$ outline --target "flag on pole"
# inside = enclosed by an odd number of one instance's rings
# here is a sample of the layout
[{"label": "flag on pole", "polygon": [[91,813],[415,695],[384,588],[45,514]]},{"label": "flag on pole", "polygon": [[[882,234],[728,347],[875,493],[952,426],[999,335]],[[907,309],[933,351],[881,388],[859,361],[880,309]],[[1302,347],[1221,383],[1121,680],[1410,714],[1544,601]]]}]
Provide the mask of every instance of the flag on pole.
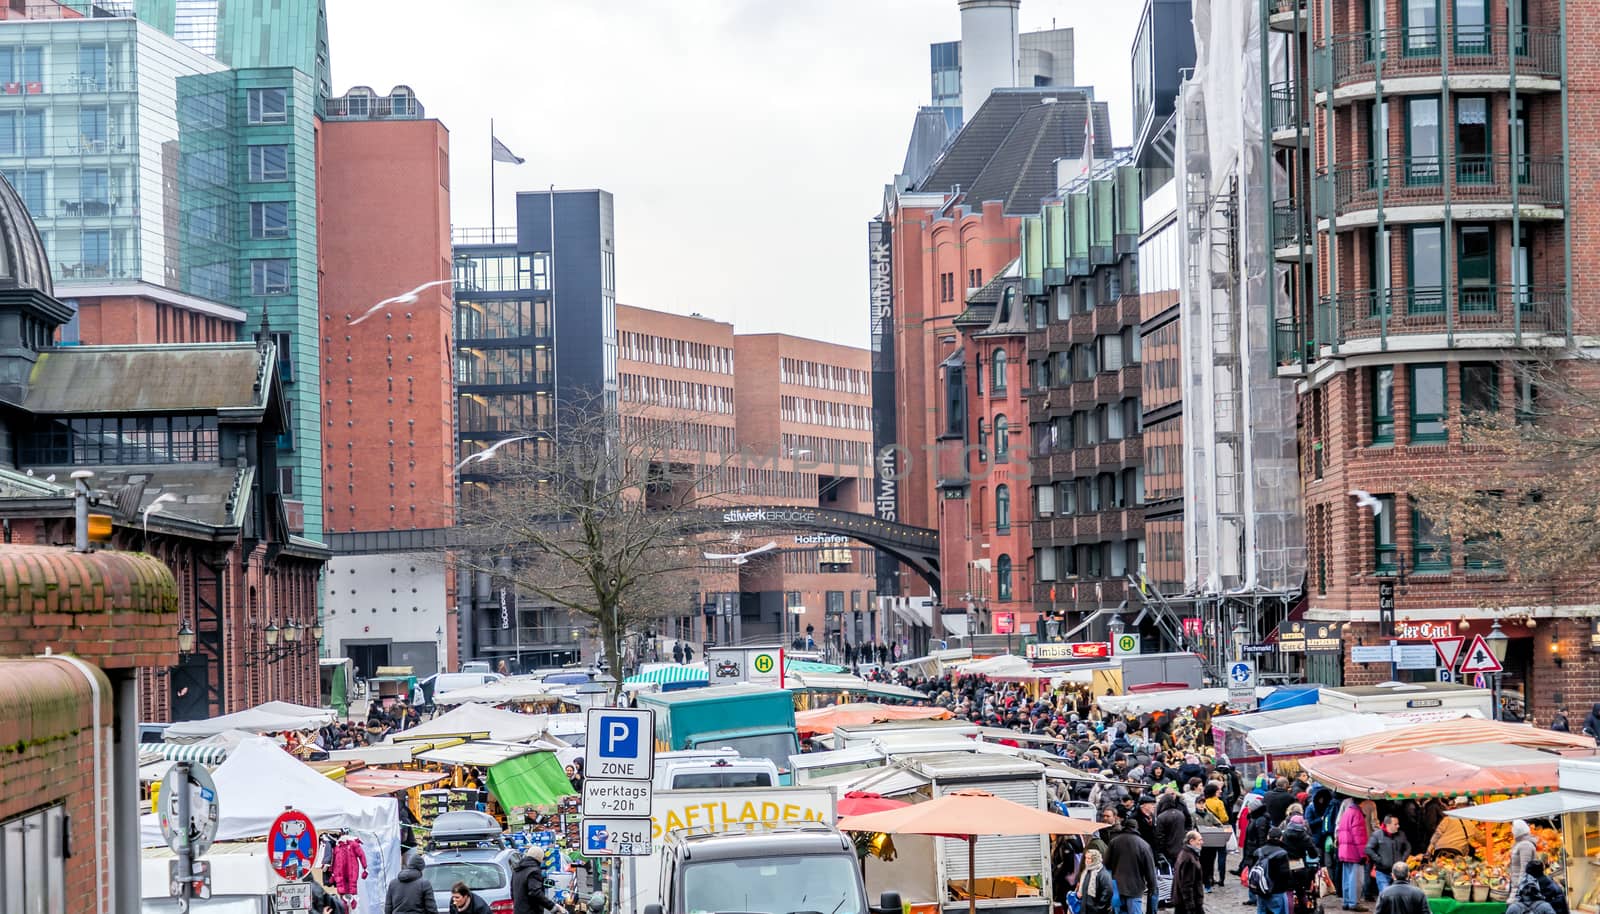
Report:
[{"label": "flag on pole", "polygon": [[1086,177],[1091,175],[1093,170],[1095,137],[1094,128],[1094,109],[1092,103],[1088,105],[1084,133],[1084,143],[1082,153],[1082,162],[1079,176]]},{"label": "flag on pole", "polygon": [[516,155],[502,142],[496,137],[491,136],[492,144],[492,161],[499,162],[505,162],[513,164],[523,164],[526,160]]}]

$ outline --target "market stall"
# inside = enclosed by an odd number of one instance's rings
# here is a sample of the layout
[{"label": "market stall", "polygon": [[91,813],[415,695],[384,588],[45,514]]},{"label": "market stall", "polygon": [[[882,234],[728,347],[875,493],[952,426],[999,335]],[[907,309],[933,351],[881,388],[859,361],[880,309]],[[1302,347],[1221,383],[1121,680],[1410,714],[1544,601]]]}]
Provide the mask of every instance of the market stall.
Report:
[{"label": "market stall", "polygon": [[484,704],[469,703],[460,705],[410,729],[391,734],[386,742],[393,743],[412,742],[450,736],[475,737],[507,742],[518,742],[538,738],[545,733],[546,720],[543,715],[522,714],[497,708]]},{"label": "market stall", "polygon": [[1546,748],[1556,750],[1594,750],[1595,744],[1593,737],[1535,728],[1530,725],[1472,718],[1459,719],[1416,724],[1347,740],[1341,747],[1342,752],[1370,754],[1402,751],[1433,746],[1478,743],[1499,743],[1533,749]]},{"label": "market stall", "polygon": [[1567,888],[1570,909],[1587,914],[1600,913],[1600,759],[1563,759],[1558,764],[1558,789],[1552,792],[1503,800],[1451,811],[1450,816],[1504,829],[1516,820],[1551,822],[1557,833],[1559,852],[1551,858],[1558,863],[1556,876]]},{"label": "market stall", "polygon": [[[1096,704],[1103,712],[1123,715],[1134,715],[1189,708],[1212,707],[1225,707],[1229,700],[1227,688],[1207,688],[1203,689],[1178,689],[1120,695],[1096,695]],[[1256,689],[1258,699],[1274,691],[1273,687],[1263,686]]]},{"label": "market stall", "polygon": [[889,705],[873,702],[853,702],[845,704],[796,712],[796,726],[803,739],[815,735],[832,733],[836,727],[909,720],[944,720],[952,718],[952,714],[948,709],[925,705],[917,706]]},{"label": "market stall", "polygon": [[930,678],[936,678],[955,665],[971,659],[972,653],[971,649],[962,648],[934,651],[925,656],[911,658],[893,663],[890,668],[897,670],[905,670],[909,675]]},{"label": "market stall", "polygon": [[552,712],[567,702],[574,705],[575,687],[551,684],[544,681],[542,677],[526,676],[514,676],[476,686],[453,690],[435,698],[435,705],[448,706],[475,703],[493,706],[505,706],[515,710],[529,712]]},{"label": "market stall", "polygon": [[847,674],[801,673],[792,672],[785,677],[784,687],[793,691],[796,711],[830,707],[841,704],[876,699],[927,705],[928,695],[910,688],[890,683],[873,681]]},{"label": "market stall", "polygon": [[1372,799],[1398,799],[1511,796],[1556,790],[1558,757],[1545,752],[1508,745],[1491,743],[1450,745],[1378,754],[1345,753],[1302,759],[1301,768],[1313,778],[1343,794]]},{"label": "market stall", "polygon": [[659,686],[661,691],[674,691],[683,689],[703,687],[709,685],[709,670],[702,664],[648,663],[642,665],[639,671],[623,680],[624,687],[633,686],[654,685]]},{"label": "market stall", "polygon": [[190,743],[231,730],[255,734],[315,731],[335,721],[337,716],[332,709],[321,709],[284,702],[272,701],[249,709],[204,720],[184,721],[171,724],[162,733],[164,741],[170,743]]},{"label": "market stall", "polygon": [[[400,834],[398,806],[394,799],[358,795],[293,758],[271,740],[257,737],[242,742],[212,774],[219,800],[220,819],[216,839],[222,841],[262,838],[287,804],[306,814],[320,831],[343,831],[361,840],[368,860],[368,876],[360,881],[359,906],[353,914],[380,914],[385,888],[399,874]],[[141,822],[141,843],[146,847],[165,846],[155,814],[145,814]]]}]

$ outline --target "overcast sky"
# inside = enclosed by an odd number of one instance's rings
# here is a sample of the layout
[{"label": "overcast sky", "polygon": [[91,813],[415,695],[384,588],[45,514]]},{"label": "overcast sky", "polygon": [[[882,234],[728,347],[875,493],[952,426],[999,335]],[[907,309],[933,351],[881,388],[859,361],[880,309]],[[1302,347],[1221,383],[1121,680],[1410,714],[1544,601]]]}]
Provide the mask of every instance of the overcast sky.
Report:
[{"label": "overcast sky", "polygon": [[[489,125],[526,164],[497,166],[498,223],[511,224],[517,189],[601,187],[615,194],[618,294],[621,303],[730,320],[740,332],[780,331],[862,346],[868,341],[865,222],[878,211],[883,186],[902,162],[914,109],[929,102],[928,44],[960,38],[957,0],[602,0],[387,0],[381,7],[359,0],[328,2],[334,92],[364,84],[382,92],[406,83],[451,132],[453,222],[460,227],[489,225]],[[1130,142],[1130,48],[1141,4],[1132,0],[1022,0],[1022,29],[1075,28],[1077,80],[1111,103],[1115,143]]]}]

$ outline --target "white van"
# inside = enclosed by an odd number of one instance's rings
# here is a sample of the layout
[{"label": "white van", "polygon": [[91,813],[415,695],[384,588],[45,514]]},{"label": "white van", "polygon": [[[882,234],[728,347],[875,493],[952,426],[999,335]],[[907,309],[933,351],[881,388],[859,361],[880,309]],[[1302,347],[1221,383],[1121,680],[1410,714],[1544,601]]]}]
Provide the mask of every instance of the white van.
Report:
[{"label": "white van", "polygon": [[503,676],[490,672],[463,672],[449,673],[438,673],[429,679],[432,685],[428,695],[430,704],[436,705],[440,697],[452,691],[481,685],[501,680]]},{"label": "white van", "polygon": [[655,790],[754,788],[766,788],[779,786],[779,775],[776,764],[772,760],[763,758],[742,758],[732,748],[713,750],[689,750],[657,753],[653,781]]}]

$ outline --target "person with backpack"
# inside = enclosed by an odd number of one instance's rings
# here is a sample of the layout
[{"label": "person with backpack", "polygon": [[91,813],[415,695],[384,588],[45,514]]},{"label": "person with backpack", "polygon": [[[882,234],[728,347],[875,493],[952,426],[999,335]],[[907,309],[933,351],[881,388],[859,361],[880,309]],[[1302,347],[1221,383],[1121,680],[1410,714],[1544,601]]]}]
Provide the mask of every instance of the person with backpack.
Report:
[{"label": "person with backpack", "polygon": [[1287,903],[1288,893],[1291,883],[1291,872],[1288,855],[1282,845],[1282,831],[1273,827],[1268,834],[1267,841],[1257,850],[1247,875],[1247,886],[1259,914],[1291,914]]}]

